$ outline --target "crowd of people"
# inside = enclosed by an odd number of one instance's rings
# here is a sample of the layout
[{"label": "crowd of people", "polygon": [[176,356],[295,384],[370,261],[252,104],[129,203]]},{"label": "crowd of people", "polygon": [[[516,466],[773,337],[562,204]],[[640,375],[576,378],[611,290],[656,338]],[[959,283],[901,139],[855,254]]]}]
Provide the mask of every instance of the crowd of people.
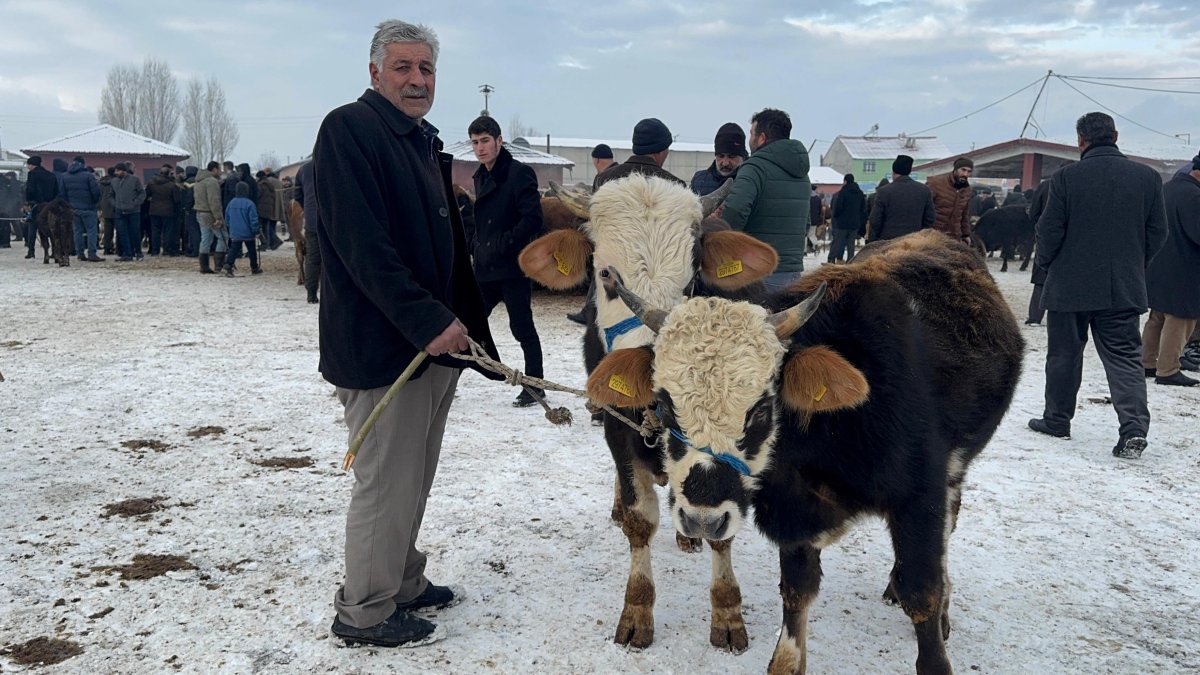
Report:
[{"label": "crowd of people", "polygon": [[[0,177],[0,247],[11,247],[14,225],[27,250],[26,259],[33,259],[38,238],[38,218],[44,208],[58,199],[70,206],[74,218],[71,255],[83,262],[107,262],[106,256],[116,255],[117,262],[138,261],[150,256],[198,258],[201,273],[224,272],[232,277],[232,259],[227,258],[231,236],[246,246],[253,274],[261,271],[255,255],[255,241],[261,241],[264,248],[276,249],[283,243],[278,232],[279,223],[286,223],[288,203],[300,197],[291,177],[279,178],[269,166],[252,175],[249,164],[210,162],[204,169],[163,164],[144,185],[133,162],[122,162],[100,170],[90,166],[85,156],[75,156],[71,162],[55,158],[51,170],[44,168],[42,157],[28,157],[28,175],[23,184],[12,171]],[[253,221],[235,235],[229,226],[229,209],[244,182],[247,194],[242,198],[254,206]],[[239,225],[250,212],[238,210]],[[251,228],[254,236],[246,238]]]}]

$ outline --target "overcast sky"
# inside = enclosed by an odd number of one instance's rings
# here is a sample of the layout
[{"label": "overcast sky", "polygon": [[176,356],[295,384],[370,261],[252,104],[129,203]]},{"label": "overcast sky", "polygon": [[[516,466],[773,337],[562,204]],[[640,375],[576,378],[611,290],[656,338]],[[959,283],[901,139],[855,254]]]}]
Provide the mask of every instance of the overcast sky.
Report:
[{"label": "overcast sky", "polygon": [[[222,82],[242,136],[233,158],[253,163],[266,150],[294,160],[310,151],[321,119],[328,110],[357,98],[368,85],[368,48],[375,24],[390,17],[429,24],[439,33],[442,48],[431,120],[449,141],[460,139],[484,103],[478,85],[492,84],[491,111],[506,132],[514,115],[543,135],[627,139],[638,118],[662,118],[679,140],[709,143],[720,124],[733,120],[747,127],[750,114],[766,106],[791,113],[794,136],[822,153],[836,134],[863,135],[877,122],[881,134],[915,133],[965,115],[1037,80],[1047,72],[1102,77],[1200,77],[1200,15],[1193,0],[1136,3],[1130,0],[919,0],[850,0],[746,2],[619,0],[600,2],[275,2],[70,2],[63,0],[0,0],[0,145],[18,148],[93,125],[105,74],[114,63],[164,57],[180,79],[215,76]],[[1163,93],[1074,83],[1082,92],[1140,124],[1168,135],[1191,133],[1193,148],[1200,143],[1200,80],[1114,82],[1196,93]],[[1038,89],[1034,87],[974,117],[931,131],[957,152],[1018,136]],[[1076,117],[1100,107],[1053,79],[1033,117],[1045,137],[1071,138]],[[1181,147],[1182,143],[1117,118],[1123,141]]]}]

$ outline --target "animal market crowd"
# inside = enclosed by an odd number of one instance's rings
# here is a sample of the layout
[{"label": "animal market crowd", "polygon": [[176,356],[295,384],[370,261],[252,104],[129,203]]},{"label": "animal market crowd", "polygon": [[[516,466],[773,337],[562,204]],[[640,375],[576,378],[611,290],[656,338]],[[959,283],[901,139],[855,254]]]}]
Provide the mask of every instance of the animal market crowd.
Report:
[{"label": "animal market crowd", "polygon": [[[468,335],[498,359],[487,319],[499,302],[506,304],[511,332],[522,348],[525,374],[542,376],[542,351],[531,308],[532,286],[523,252],[548,231],[536,174],[509,153],[496,120],[481,115],[467,129],[478,164],[470,195],[451,184],[451,162],[426,115],[434,101],[438,40],[429,28],[398,21],[380,23],[370,47],[371,87],[356,101],[331,111],[320,127],[312,157],[291,184],[266,169],[252,177],[248,165],[166,166],[144,187],[129,165],[110,167],[97,178],[84,156],[47,170],[35,156],[22,191],[9,176],[0,188],[8,215],[22,202],[30,214],[23,234],[32,259],[39,215],[60,200],[73,209],[73,251],[80,261],[103,261],[98,251],[128,263],[152,255],[198,257],[200,271],[232,274],[243,245],[257,274],[256,244],[278,248],[277,222],[287,221],[291,201],[303,210],[309,258],[320,257],[308,274],[310,301],[319,302],[320,372],[336,389],[353,439],[390,386],[410,364],[416,372],[374,424],[357,462],[346,527],[346,575],[334,598],[333,633],[350,644],[413,645],[433,638],[435,626],[422,612],[461,601],[455,589],[431,583],[424,574],[426,558],[415,546],[463,362],[450,355],[468,349]],[[1076,123],[1081,157],[1026,192],[1016,190],[999,206],[988,191],[972,189],[973,161],[958,157],[951,173],[914,181],[912,156],[896,156],[890,180],[867,196],[850,173],[827,205],[809,182],[810,158],[785,111],[767,108],[751,115],[748,130],[731,121],[715,131],[712,164],[686,181],[663,168],[674,136],[659,118],[644,118],[632,129],[632,157],[618,163],[609,145],[596,145],[591,154],[597,172],[590,194],[615,193],[605,186],[647,180],[651,190],[689,188],[700,201],[718,196],[720,206],[705,205],[704,230],[743,233],[772,248],[778,259],[760,278],[767,294],[798,293],[818,227],[828,226],[832,239],[825,263],[848,270],[889,242],[941,233],[947,252],[976,250],[980,267],[986,250],[1021,248],[1034,267],[1027,325],[1047,324],[1045,413],[1027,424],[1035,432],[1069,439],[1089,330],[1106,371],[1120,428],[1113,456],[1138,460],[1147,446],[1150,419],[1146,384],[1192,386],[1200,355],[1200,155],[1165,183],[1156,171],[1121,154],[1114,120],[1101,112],[1083,114]],[[585,325],[601,354],[645,322],[626,295],[635,316],[605,313],[616,292],[599,288],[599,269],[589,272],[588,301],[571,318]],[[619,483],[617,496],[631,533],[635,489]],[[564,277],[583,273],[557,248],[548,260]],[[525,389],[513,405],[530,406],[545,392]],[[702,448],[748,475],[746,462]],[[717,276],[742,272],[742,261]]]}]

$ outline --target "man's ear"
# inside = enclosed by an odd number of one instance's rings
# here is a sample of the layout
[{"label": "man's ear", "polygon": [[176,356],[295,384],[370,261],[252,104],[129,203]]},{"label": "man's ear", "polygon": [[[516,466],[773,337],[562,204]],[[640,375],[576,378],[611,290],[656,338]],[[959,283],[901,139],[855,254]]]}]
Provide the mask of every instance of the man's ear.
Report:
[{"label": "man's ear", "polygon": [[566,290],[578,286],[586,279],[588,260],[593,251],[593,246],[585,234],[575,229],[564,229],[549,233],[532,242],[522,250],[518,258],[519,265],[526,276],[548,288],[556,290]]},{"label": "man's ear", "polygon": [[801,412],[825,412],[859,407],[868,400],[870,388],[863,373],[833,349],[820,345],[806,348],[788,356],[784,366],[781,390],[784,402],[789,408]]},{"label": "man's ear", "polygon": [[652,380],[653,352],[651,347],[618,349],[608,354],[597,366],[588,379],[586,388],[589,398],[600,404],[623,408],[647,407],[654,401]]},{"label": "man's ear", "polygon": [[703,257],[700,270],[704,284],[723,290],[733,291],[760,280],[773,273],[778,263],[778,254],[772,247],[742,232],[732,231],[712,231],[702,235]]}]

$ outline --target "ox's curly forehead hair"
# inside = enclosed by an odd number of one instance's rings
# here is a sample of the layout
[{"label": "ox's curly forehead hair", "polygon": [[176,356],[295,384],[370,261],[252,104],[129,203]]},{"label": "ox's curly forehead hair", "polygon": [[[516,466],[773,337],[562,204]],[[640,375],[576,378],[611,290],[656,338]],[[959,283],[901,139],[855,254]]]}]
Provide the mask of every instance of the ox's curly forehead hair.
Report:
[{"label": "ox's curly forehead hair", "polygon": [[732,444],[742,436],[746,413],[772,386],[786,350],[768,321],[766,309],[755,305],[716,298],[694,298],[675,308],[666,321],[655,344],[654,387],[670,392],[679,424],[697,445],[713,444],[713,450],[733,452]]},{"label": "ox's curly forehead hair", "polygon": [[372,39],[370,47],[370,59],[378,68],[382,68],[387,44],[407,42],[417,42],[427,44],[431,51],[434,63],[436,64],[439,52],[439,44],[436,34],[431,27],[421,24],[412,24],[398,20],[386,20],[377,25],[377,30]]}]

